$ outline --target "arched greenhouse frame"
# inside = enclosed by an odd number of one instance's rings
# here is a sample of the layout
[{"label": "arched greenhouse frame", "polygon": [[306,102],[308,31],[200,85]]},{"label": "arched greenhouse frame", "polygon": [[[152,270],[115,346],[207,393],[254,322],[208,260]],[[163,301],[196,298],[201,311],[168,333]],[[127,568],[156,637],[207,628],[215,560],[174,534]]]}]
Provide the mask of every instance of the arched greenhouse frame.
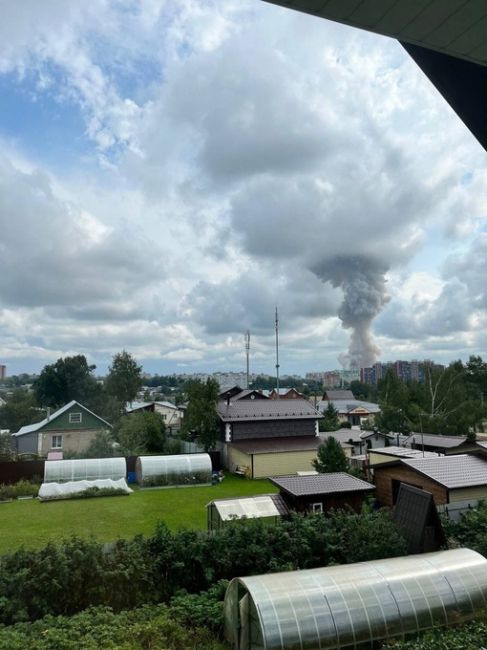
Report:
[{"label": "arched greenhouse frame", "polygon": [[61,460],[46,461],[44,468],[44,483],[56,482],[61,483],[70,481],[106,479],[118,480],[126,477],[127,471],[125,458],[122,457],[118,458],[84,459]]},{"label": "arched greenhouse frame", "polygon": [[330,650],[340,648],[351,648],[378,640],[422,631],[437,626],[443,626],[470,620],[487,605],[487,560],[478,553],[468,549],[456,549],[421,555],[380,560],[354,564],[233,579],[228,587],[225,598],[225,636],[235,650]]},{"label": "arched greenhouse frame", "polygon": [[211,484],[212,472],[212,462],[209,454],[203,453],[199,454],[186,454],[155,456],[141,456],[136,459],[136,471],[137,483],[142,487],[185,486],[203,484]]}]

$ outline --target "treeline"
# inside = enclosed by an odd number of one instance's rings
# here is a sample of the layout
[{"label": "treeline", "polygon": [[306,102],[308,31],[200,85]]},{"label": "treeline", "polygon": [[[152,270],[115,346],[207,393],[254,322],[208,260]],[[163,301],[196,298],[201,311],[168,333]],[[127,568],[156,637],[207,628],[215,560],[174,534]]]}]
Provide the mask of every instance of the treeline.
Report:
[{"label": "treeline", "polygon": [[116,612],[150,603],[166,603],[183,591],[193,595],[207,590],[221,580],[228,580],[234,577],[278,571],[301,569],[402,555],[406,552],[405,542],[395,527],[387,510],[359,515],[338,512],[328,517],[319,516],[304,518],[297,516],[270,526],[258,521],[235,522],[212,534],[186,530],[174,533],[161,523],[151,537],[140,536],[105,546],[95,541],[75,538],[57,544],[51,543],[40,550],[22,550],[0,557],[0,624],[9,625],[18,622],[33,621],[48,615],[70,616],[91,606],[111,607]]},{"label": "treeline", "polygon": [[402,433],[423,432],[451,435],[474,435],[475,431],[483,431],[485,421],[487,417],[487,364],[478,356],[471,356],[468,362],[464,364],[460,361],[453,362],[444,370],[425,366],[425,383],[401,381],[390,369],[378,385],[377,398],[381,408],[381,412],[374,423],[381,431]]}]

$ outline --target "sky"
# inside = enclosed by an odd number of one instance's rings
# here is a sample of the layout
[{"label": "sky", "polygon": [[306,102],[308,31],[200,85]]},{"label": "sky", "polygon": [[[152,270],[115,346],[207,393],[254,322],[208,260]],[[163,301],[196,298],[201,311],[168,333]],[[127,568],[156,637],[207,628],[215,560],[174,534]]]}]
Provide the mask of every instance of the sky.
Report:
[{"label": "sky", "polygon": [[254,0],[22,0],[0,0],[0,355],[8,373],[35,372],[63,355],[84,354],[103,374],[115,353],[126,348],[148,372],[161,374],[245,370],[244,332],[251,332],[251,372],[274,372],[274,311],[279,308],[281,374],[321,371],[360,361],[431,358],[442,363],[474,354],[486,355],[487,158],[484,150],[396,41]]}]

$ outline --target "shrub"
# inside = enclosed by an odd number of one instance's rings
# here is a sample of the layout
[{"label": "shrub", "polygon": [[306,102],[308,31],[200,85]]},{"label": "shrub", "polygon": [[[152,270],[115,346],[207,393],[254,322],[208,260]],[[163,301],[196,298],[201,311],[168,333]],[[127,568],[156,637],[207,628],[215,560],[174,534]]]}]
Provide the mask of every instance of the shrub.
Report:
[{"label": "shrub", "polygon": [[24,496],[30,496],[35,497],[38,495],[39,487],[38,483],[22,480],[12,485],[8,485],[0,484],[0,501],[13,499]]}]

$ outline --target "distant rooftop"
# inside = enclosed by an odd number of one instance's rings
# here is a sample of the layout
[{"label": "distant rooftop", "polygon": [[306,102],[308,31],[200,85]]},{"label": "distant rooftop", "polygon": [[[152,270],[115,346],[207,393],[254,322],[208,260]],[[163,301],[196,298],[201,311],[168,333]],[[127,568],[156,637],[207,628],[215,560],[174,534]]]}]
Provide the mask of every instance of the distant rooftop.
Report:
[{"label": "distant rooftop", "polygon": [[411,446],[412,444],[430,446],[447,449],[454,448],[462,444],[467,441],[467,436],[451,436],[421,433],[417,432],[413,432],[406,440],[404,445]]},{"label": "distant rooftop", "polygon": [[222,421],[265,420],[272,420],[281,418],[286,419],[304,419],[308,418],[313,419],[322,418],[321,414],[305,399],[281,400],[259,399],[253,399],[251,399],[230,401],[229,405],[225,400],[220,400],[217,405],[217,410]]},{"label": "distant rooftop", "polygon": [[[402,447],[394,446],[387,447],[370,449],[370,453],[374,453],[391,456],[406,458],[423,458],[423,451],[419,449],[414,449]],[[439,453],[429,451],[424,451],[424,457],[437,458]]]}]

